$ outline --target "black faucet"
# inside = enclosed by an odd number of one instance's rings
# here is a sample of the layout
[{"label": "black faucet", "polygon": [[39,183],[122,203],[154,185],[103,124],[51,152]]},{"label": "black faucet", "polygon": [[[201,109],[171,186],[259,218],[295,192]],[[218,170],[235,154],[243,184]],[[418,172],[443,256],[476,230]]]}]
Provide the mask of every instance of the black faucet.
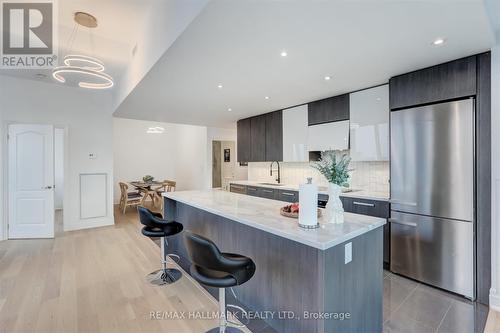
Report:
[{"label": "black faucet", "polygon": [[273,176],[273,170],[272,168],[274,163],[276,163],[278,167],[277,172],[278,170],[278,175],[276,181],[277,179],[277,181],[279,185],[281,181],[280,174],[280,165],[278,161],[273,161],[272,163],[271,161],[270,170],[270,176]]}]

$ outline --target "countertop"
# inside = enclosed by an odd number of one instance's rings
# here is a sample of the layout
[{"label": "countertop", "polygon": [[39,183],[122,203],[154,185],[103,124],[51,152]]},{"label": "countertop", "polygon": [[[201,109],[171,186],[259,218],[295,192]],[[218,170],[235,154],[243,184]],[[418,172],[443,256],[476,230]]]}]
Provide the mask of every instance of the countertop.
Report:
[{"label": "countertop", "polygon": [[[365,199],[383,201],[389,201],[389,195],[377,192],[372,192],[360,190],[354,190],[342,193],[341,196],[346,197],[358,198]],[[278,185],[263,184],[259,182],[254,181],[242,180],[237,181],[231,181],[230,184],[236,184],[248,186],[264,187],[269,188],[286,190],[295,191],[299,191],[299,185],[286,184]],[[319,194],[328,194],[326,187],[319,186]]]},{"label": "countertop", "polygon": [[298,220],[281,216],[278,210],[286,204],[280,201],[256,197],[219,190],[205,190],[203,191],[186,191],[166,192],[162,196],[188,205],[226,218],[288,239],[322,250],[328,249],[349,240],[382,226],[386,223],[385,219],[349,213],[345,213],[345,222],[341,224],[327,224],[322,216],[319,220],[320,228],[308,230],[298,227]]}]

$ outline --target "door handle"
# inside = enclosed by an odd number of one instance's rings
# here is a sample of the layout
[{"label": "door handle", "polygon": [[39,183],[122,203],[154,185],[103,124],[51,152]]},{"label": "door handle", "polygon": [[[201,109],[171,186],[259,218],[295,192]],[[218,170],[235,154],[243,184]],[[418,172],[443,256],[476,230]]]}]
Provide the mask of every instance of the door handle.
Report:
[{"label": "door handle", "polygon": [[51,189],[54,187],[52,186],[47,186],[43,188],[41,189]]},{"label": "door handle", "polygon": [[271,193],[274,191],[270,190],[261,190],[265,193]]},{"label": "door handle", "polygon": [[364,206],[371,207],[375,207],[375,204],[371,203],[366,203],[354,201],[353,204],[355,205]]},{"label": "door handle", "polygon": [[417,227],[417,223],[411,222],[406,222],[398,221],[392,218],[390,218],[388,219],[390,223],[400,224],[403,225],[413,227]]},{"label": "door handle", "polygon": [[295,194],[294,193],[286,192],[282,192],[282,195],[290,196],[294,196]]}]

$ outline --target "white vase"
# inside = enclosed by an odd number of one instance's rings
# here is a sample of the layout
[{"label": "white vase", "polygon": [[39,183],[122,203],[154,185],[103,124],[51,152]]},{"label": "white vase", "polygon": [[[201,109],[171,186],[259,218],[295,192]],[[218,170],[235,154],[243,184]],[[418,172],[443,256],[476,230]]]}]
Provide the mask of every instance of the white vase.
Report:
[{"label": "white vase", "polygon": [[325,209],[326,211],[326,219],[327,223],[340,224],[344,223],[344,211],[342,201],[340,200],[341,188],[340,186],[332,183],[329,184],[328,192],[329,198]]}]

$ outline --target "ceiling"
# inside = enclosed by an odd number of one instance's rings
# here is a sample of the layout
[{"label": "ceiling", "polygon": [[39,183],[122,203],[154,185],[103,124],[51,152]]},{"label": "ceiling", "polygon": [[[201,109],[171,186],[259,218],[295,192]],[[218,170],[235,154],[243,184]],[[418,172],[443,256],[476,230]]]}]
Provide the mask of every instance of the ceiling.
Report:
[{"label": "ceiling", "polygon": [[[232,127],[237,119],[287,107],[387,82],[391,76],[488,50],[492,45],[494,40],[482,0],[368,1],[318,1],[302,0],[288,1],[212,0],[118,107],[114,116],[129,118],[223,127]],[[431,44],[438,36],[447,39],[444,45],[437,47]],[[284,49],[288,54],[287,58],[279,55]],[[323,80],[326,75],[333,77],[328,81]]]}]

